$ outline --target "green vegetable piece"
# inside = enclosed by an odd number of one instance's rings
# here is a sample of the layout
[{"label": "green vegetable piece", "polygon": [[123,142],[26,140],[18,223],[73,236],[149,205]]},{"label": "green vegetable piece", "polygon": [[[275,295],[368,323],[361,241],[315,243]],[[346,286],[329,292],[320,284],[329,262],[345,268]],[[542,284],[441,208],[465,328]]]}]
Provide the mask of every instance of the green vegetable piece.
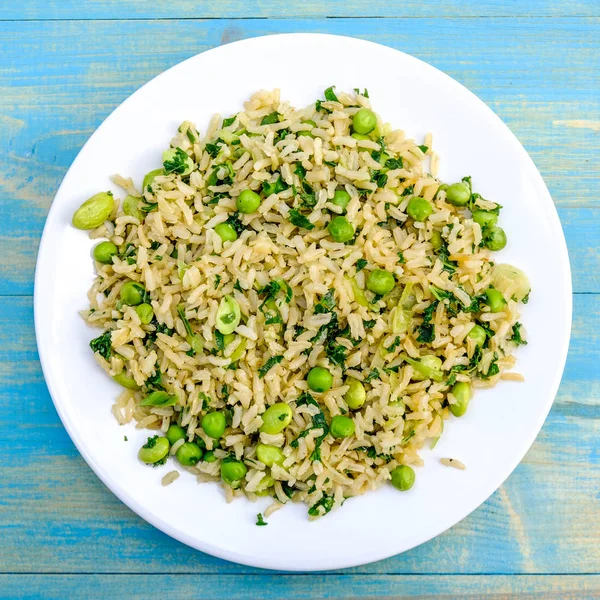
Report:
[{"label": "green vegetable piece", "polygon": [[455,183],[449,186],[446,191],[446,200],[451,204],[457,206],[465,206],[469,202],[471,194],[470,190],[467,184],[461,182]]},{"label": "green vegetable piece", "polygon": [[450,410],[454,416],[459,417],[465,414],[467,408],[472,396],[472,392],[470,384],[466,382],[456,382],[450,391],[456,399],[455,403],[450,405]]},{"label": "green vegetable piece", "polygon": [[333,382],[333,376],[327,369],[318,366],[311,369],[307,377],[307,382],[310,389],[315,392],[325,392],[332,388]]},{"label": "green vegetable piece", "polygon": [[331,202],[336,205],[341,207],[341,208],[345,209],[349,202],[350,202],[351,198],[347,191],[343,190],[336,190],[332,199]]},{"label": "green vegetable piece", "polygon": [[391,471],[391,484],[397,489],[401,491],[408,491],[413,487],[415,480],[415,472],[409,465],[400,465]]},{"label": "green vegetable piece", "polygon": [[239,488],[247,472],[247,468],[243,462],[235,460],[224,462],[221,465],[221,478],[225,483],[234,489]]},{"label": "green vegetable piece", "polygon": [[203,430],[208,436],[214,439],[220,439],[224,434],[226,427],[226,417],[224,412],[218,411],[214,411],[206,414],[203,418],[201,424]]},{"label": "green vegetable piece", "polygon": [[261,199],[259,195],[255,192],[249,189],[244,189],[236,199],[236,205],[238,212],[246,214],[250,214],[256,211],[259,207],[261,203]]},{"label": "green vegetable piece", "polygon": [[260,431],[269,434],[277,434],[284,430],[291,422],[292,418],[292,410],[290,406],[282,402],[280,402],[270,406],[262,415],[263,424],[260,427]]},{"label": "green vegetable piece", "polygon": [[513,297],[521,303],[531,293],[531,288],[529,281],[525,273],[521,270],[509,264],[495,264],[492,270],[492,279],[494,288],[504,293],[510,288],[512,298]]},{"label": "green vegetable piece", "polygon": [[186,430],[179,425],[173,423],[169,427],[166,433],[166,436],[171,446],[181,439],[186,439]]},{"label": "green vegetable piece", "polygon": [[365,134],[360,134],[355,132],[351,134],[351,137],[357,140],[371,140],[371,138],[370,136]]},{"label": "green vegetable piece", "polygon": [[120,292],[120,297],[123,302],[124,303],[130,306],[135,306],[141,304],[143,300],[145,293],[145,289],[141,284],[132,281],[128,281],[121,287]]},{"label": "green vegetable piece", "polygon": [[503,311],[507,303],[503,296],[501,292],[491,287],[485,291],[486,298],[485,303],[489,306],[491,313],[497,313]]},{"label": "green vegetable piece", "polygon": [[314,225],[310,222],[308,218],[295,209],[290,209],[288,218],[290,222],[294,225],[298,227],[303,228],[310,230],[314,229]]},{"label": "green vegetable piece", "polygon": [[133,378],[128,376],[124,370],[122,372],[114,376],[113,375],[113,380],[122,386],[128,389],[137,390],[141,389],[139,387]]},{"label": "green vegetable piece", "polygon": [[114,204],[113,193],[109,191],[96,194],[84,202],[75,212],[72,219],[73,226],[82,230],[91,230],[100,227],[110,216],[113,210]]},{"label": "green vegetable piece", "polygon": [[179,462],[184,466],[194,466],[202,459],[203,451],[198,445],[193,442],[186,442],[180,446],[176,453],[176,456]]},{"label": "green vegetable piece", "polygon": [[112,264],[112,257],[118,255],[118,248],[114,243],[107,241],[100,243],[94,247],[93,252],[93,256],[95,260],[103,264]]},{"label": "green vegetable piece", "polygon": [[367,134],[374,130],[377,124],[377,118],[373,111],[366,108],[362,108],[357,111],[353,117],[353,129],[355,133],[362,134]]},{"label": "green vegetable piece", "polygon": [[127,195],[123,202],[123,211],[126,215],[134,217],[140,221],[140,222],[144,219],[144,215],[141,210],[139,210],[138,206],[140,199],[131,195]]},{"label": "green vegetable piece", "polygon": [[489,250],[494,251],[500,251],[506,246],[507,242],[507,237],[505,231],[500,227],[492,227],[485,233],[484,240],[485,245]]},{"label": "green vegetable piece", "polygon": [[344,398],[349,408],[353,410],[358,410],[363,406],[366,400],[366,392],[363,384],[359,380],[349,377],[348,377],[344,383],[349,386],[349,390],[345,393]]},{"label": "green vegetable piece", "polygon": [[355,231],[353,227],[346,217],[342,216],[335,216],[330,222],[328,226],[328,230],[334,241],[338,243],[344,243],[349,241],[355,236]]},{"label": "green vegetable piece", "polygon": [[349,437],[353,435],[355,431],[355,426],[354,421],[350,418],[342,415],[337,415],[332,419],[330,427],[330,431],[334,438],[344,438]]},{"label": "green vegetable piece", "polygon": [[170,446],[169,442],[166,437],[155,436],[149,437],[147,441],[140,449],[138,453],[138,456],[141,461],[147,464],[155,464],[166,458],[168,454]]},{"label": "green vegetable piece", "polygon": [[176,404],[177,400],[176,396],[168,394],[167,392],[161,390],[157,390],[150,393],[141,401],[140,406],[155,406],[162,407],[173,406]]},{"label": "green vegetable piece", "polygon": [[413,197],[409,202],[407,207],[407,211],[408,215],[416,221],[423,222],[432,214],[433,210],[432,204],[423,198],[417,197]]},{"label": "green vegetable piece", "polygon": [[477,223],[483,228],[487,228],[495,226],[498,220],[498,215],[494,212],[482,210],[475,210],[472,214],[472,220]]},{"label": "green vegetable piece", "polygon": [[272,467],[274,463],[281,466],[285,460],[285,456],[282,450],[278,447],[259,443],[256,448],[256,453],[257,459],[268,467]]},{"label": "green vegetable piece", "polygon": [[483,327],[479,325],[475,325],[468,333],[467,337],[474,340],[477,346],[481,347],[484,345],[487,338],[486,332]]},{"label": "green vegetable piece", "polygon": [[164,171],[161,167],[160,169],[156,169],[149,172],[144,176],[142,188],[145,192],[148,188],[148,186],[151,186],[157,176],[161,176],[164,175]]},{"label": "green vegetable piece", "polygon": [[238,236],[234,228],[231,224],[225,222],[217,225],[214,228],[215,233],[217,233],[223,242],[231,241],[235,241],[238,237]]},{"label": "green vegetable piece", "polygon": [[208,451],[204,453],[203,459],[204,461],[210,463],[215,462],[217,459],[213,451]]},{"label": "green vegetable piece", "polygon": [[433,230],[431,234],[430,242],[432,245],[434,251],[438,250],[442,247],[443,243],[442,237],[440,232],[437,230]]},{"label": "green vegetable piece", "polygon": [[[269,475],[265,475],[261,480],[255,490],[254,493],[259,496],[266,496],[269,492],[269,488],[273,487],[275,483],[274,478]],[[267,525],[267,523],[263,521],[262,523],[257,523],[257,525]]]},{"label": "green vegetable piece", "polygon": [[151,305],[147,303],[143,303],[135,306],[135,311],[140,319],[141,323],[146,325],[151,323],[152,319],[153,319],[154,315],[153,309]]},{"label": "green vegetable piece", "polygon": [[443,377],[442,366],[443,362],[439,357],[432,355],[427,355],[422,357],[418,360],[405,356],[404,360],[413,367],[414,372],[411,378],[418,381],[420,381],[427,379],[431,379],[435,381],[442,381]]},{"label": "green vegetable piece", "polygon": [[189,175],[192,171],[194,167],[194,160],[184,151],[178,147],[176,148],[171,148],[163,152],[163,165],[165,174],[177,174],[183,177]]},{"label": "green vegetable piece", "polygon": [[377,269],[370,272],[366,283],[367,289],[376,294],[383,295],[391,292],[395,285],[395,280],[393,274],[385,270]]},{"label": "green vegetable piece", "polygon": [[231,295],[226,295],[221,299],[216,316],[216,327],[219,332],[224,335],[231,334],[238,326],[241,320],[241,311],[238,303]]}]

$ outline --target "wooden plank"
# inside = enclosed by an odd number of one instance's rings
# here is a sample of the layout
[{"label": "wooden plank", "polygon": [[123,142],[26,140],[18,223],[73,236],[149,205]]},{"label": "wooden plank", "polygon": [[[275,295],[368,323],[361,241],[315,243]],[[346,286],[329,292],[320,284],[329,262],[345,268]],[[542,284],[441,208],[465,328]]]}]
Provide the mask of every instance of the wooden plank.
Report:
[{"label": "wooden plank", "polygon": [[90,599],[109,597],[146,600],[150,598],[185,598],[200,597],[206,600],[245,600],[258,597],[263,600],[321,598],[332,600],[364,598],[386,598],[390,600],[404,598],[432,599],[436,598],[455,599],[473,598],[495,600],[517,597],[521,600],[580,600],[600,597],[600,576],[500,576],[494,575],[474,576],[380,575],[367,578],[355,575],[245,575],[243,581],[236,575],[106,575],[88,574],[84,575],[0,575],[0,584],[7,597],[15,600],[29,598],[43,599],[76,597]]},{"label": "wooden plank", "polygon": [[600,19],[555,19],[432,19],[416,28],[412,19],[263,20],[84,22],[42,22],[0,23],[0,55],[8,68],[0,70],[0,145],[8,150],[0,155],[0,217],[4,225],[0,233],[0,248],[4,257],[0,270],[0,294],[29,294],[32,290],[32,270],[45,215],[60,181],[80,147],[103,119],[129,94],[153,76],[190,55],[234,39],[270,33],[313,30],[354,35],[381,42],[412,53],[445,70],[482,97],[510,125],[537,163],[561,212],[573,263],[582,266],[573,274],[576,292],[600,292],[600,255],[594,251],[600,228],[600,212],[578,208],[599,208],[598,196],[589,192],[600,187],[600,173],[596,167],[600,115]]},{"label": "wooden plank", "polygon": [[598,4],[592,0],[583,0],[567,2],[557,2],[550,0],[531,0],[526,3],[518,3],[511,0],[456,0],[440,3],[423,3],[416,0],[377,0],[366,3],[359,0],[331,0],[325,3],[315,0],[293,0],[286,2],[284,7],[277,1],[264,1],[252,3],[245,3],[228,0],[217,3],[192,0],[179,0],[176,4],[169,0],[155,0],[150,3],[143,0],[122,0],[117,4],[109,0],[96,0],[92,2],[80,2],[76,0],[30,0],[24,4],[8,2],[0,5],[0,19],[42,19],[86,20],[95,19],[155,19],[200,18],[221,19],[225,14],[229,18],[237,18],[380,17],[441,17],[516,16],[550,17],[563,16],[596,16],[600,14]]},{"label": "wooden plank", "polygon": [[[193,550],[165,536],[133,514],[105,488],[79,456],[58,419],[44,384],[35,349],[31,298],[0,298],[0,379],[5,384],[0,399],[0,454],[8,457],[0,471],[0,489],[7,490],[2,499],[0,526],[4,532],[0,553],[0,572],[43,573],[258,573],[262,571],[228,563]],[[600,459],[597,440],[600,436],[600,387],[597,377],[597,366],[600,362],[600,295],[579,295],[575,297],[575,318],[568,364],[556,402],[535,444],[510,478],[483,506],[448,532],[422,546],[397,557],[346,571],[353,574],[424,573],[454,574],[517,573],[594,573],[600,563],[600,525],[597,508]]]}]

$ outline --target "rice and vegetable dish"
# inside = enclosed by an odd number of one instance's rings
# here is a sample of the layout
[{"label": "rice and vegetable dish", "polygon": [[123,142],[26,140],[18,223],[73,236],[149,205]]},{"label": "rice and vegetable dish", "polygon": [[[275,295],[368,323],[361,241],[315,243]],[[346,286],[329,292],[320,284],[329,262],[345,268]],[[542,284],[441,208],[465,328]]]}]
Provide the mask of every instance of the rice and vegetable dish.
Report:
[{"label": "rice and vegetable dish", "polygon": [[[322,516],[348,499],[389,482],[401,492],[413,487],[421,447],[435,445],[448,419],[465,415],[475,388],[492,387],[502,379],[522,380],[522,375],[507,372],[515,365],[514,348],[526,343],[518,312],[531,291],[526,275],[514,266],[494,262],[493,253],[505,247],[508,237],[497,224],[501,205],[474,192],[470,176],[449,185],[436,178],[438,160],[428,135],[421,146],[381,120],[371,109],[367,90],[341,93],[330,87],[316,104],[296,110],[277,91],[259,91],[245,103],[244,111],[227,118],[213,117],[203,137],[191,122],[183,122],[163,156],[163,167],[147,174],[140,190],[130,179],[112,178],[128,193],[122,202],[106,191],[93,196],[74,213],[73,225],[102,240],[93,250],[97,276],[89,294],[90,308],[82,313],[89,324],[105,331],[89,344],[99,365],[123,388],[112,409],[118,423],[154,430],[138,454],[141,462],[157,466],[171,460],[195,474],[200,481],[222,481],[227,498],[272,496],[271,511],[292,500],[306,502],[310,517]],[[168,484],[179,476],[174,471],[163,478]]]}]

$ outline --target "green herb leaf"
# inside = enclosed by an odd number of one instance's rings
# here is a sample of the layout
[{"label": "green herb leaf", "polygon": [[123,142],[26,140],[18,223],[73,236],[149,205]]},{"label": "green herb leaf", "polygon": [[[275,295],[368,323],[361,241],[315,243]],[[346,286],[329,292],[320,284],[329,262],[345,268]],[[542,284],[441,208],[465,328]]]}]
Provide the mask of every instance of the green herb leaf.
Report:
[{"label": "green herb leaf", "polygon": [[312,506],[308,509],[308,514],[315,517],[324,515],[331,511],[333,507],[334,503],[334,497],[324,494],[322,498]]},{"label": "green herb leaf", "polygon": [[330,86],[332,87],[327,88],[324,93],[325,99],[328,101],[332,101],[339,102],[339,101],[336,95],[333,90],[335,86]]},{"label": "green herb leaf", "polygon": [[231,125],[235,122],[236,116],[235,114],[234,116],[225,119],[224,118],[222,127],[225,128]]},{"label": "green herb leaf", "polygon": [[391,170],[399,169],[403,168],[403,161],[401,157],[397,157],[399,158],[391,158],[385,161],[385,167]]},{"label": "green herb leaf", "polygon": [[219,153],[221,148],[218,144],[206,143],[205,148],[206,152],[213,158],[216,158]]},{"label": "green herb leaf", "polygon": [[309,230],[313,230],[314,226],[308,219],[308,218],[303,215],[296,209],[291,209],[289,212],[289,221],[295,226]]},{"label": "green herb leaf", "polygon": [[177,397],[169,394],[164,391],[158,390],[152,392],[145,397],[140,403],[141,406],[152,406],[161,407],[174,406],[177,401]]},{"label": "green herb leaf", "polygon": [[419,148],[423,153],[427,153],[428,149],[429,149],[428,146],[424,145],[420,145]]},{"label": "green herb leaf", "polygon": [[435,326],[431,323],[424,323],[417,328],[418,334],[417,341],[424,343],[431,343],[435,338]]},{"label": "green herb leaf", "polygon": [[278,178],[274,183],[263,182],[262,187],[263,191],[265,195],[265,198],[273,194],[275,194],[285,190],[288,188],[287,184],[284,182],[280,174]]},{"label": "green herb leaf", "polygon": [[320,314],[329,312],[336,306],[335,297],[335,289],[329,289],[328,291],[314,307],[314,314]]},{"label": "green herb leaf", "polygon": [[189,155],[179,147],[175,149],[175,154],[171,160],[168,160],[163,163],[164,170],[166,175],[173,173],[182,175],[186,170],[188,166]]},{"label": "green herb leaf", "polygon": [[99,353],[105,360],[109,360],[112,354],[111,339],[111,331],[107,329],[103,334],[96,338],[90,341],[90,347],[94,353]]},{"label": "green herb leaf", "polygon": [[263,378],[272,367],[282,362],[283,359],[283,355],[278,355],[270,358],[265,362],[263,366],[259,368],[258,372],[260,378]]},{"label": "green herb leaf", "polygon": [[275,111],[275,112],[271,113],[268,115],[263,117],[261,121],[260,125],[265,125],[274,124],[278,122],[279,122],[279,113]]},{"label": "green herb leaf", "polygon": [[366,383],[370,383],[375,379],[380,379],[380,375],[378,369],[374,368],[367,376],[364,381]]},{"label": "green herb leaf", "polygon": [[257,516],[256,526],[267,526],[268,524],[264,519],[262,513],[258,513]]},{"label": "green herb leaf", "polygon": [[512,336],[508,339],[511,341],[517,346],[522,345],[527,345],[527,341],[523,339],[522,335],[520,329],[521,331],[522,323],[516,322],[512,328]]},{"label": "green herb leaf", "polygon": [[368,262],[367,260],[363,259],[358,259],[356,265],[356,272],[358,272],[365,268],[367,266]]}]

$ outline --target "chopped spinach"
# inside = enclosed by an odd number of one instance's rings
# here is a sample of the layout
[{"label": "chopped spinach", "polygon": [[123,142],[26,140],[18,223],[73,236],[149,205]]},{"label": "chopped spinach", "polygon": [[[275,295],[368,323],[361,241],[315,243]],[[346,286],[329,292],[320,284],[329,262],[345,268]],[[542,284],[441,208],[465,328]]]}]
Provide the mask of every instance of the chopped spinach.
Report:
[{"label": "chopped spinach", "polygon": [[188,167],[188,161],[189,157],[185,151],[184,151],[179,147],[175,149],[175,153],[172,159],[168,160],[163,163],[164,170],[166,175],[173,173],[181,175],[185,172]]},{"label": "chopped spinach", "polygon": [[265,125],[274,124],[278,122],[279,120],[279,113],[275,111],[263,117],[261,121],[260,125]]},{"label": "chopped spinach", "polygon": [[283,358],[283,355],[278,355],[270,358],[265,362],[263,366],[259,368],[258,372],[260,378],[263,378],[271,368],[278,364],[282,362]]},{"label": "chopped spinach", "polygon": [[359,258],[356,264],[356,272],[358,272],[365,268],[367,266],[368,262],[367,260],[361,258],[360,260]]},{"label": "chopped spinach", "polygon": [[370,383],[374,380],[376,379],[380,379],[380,375],[378,369],[374,368],[367,376],[364,380],[365,383]]},{"label": "chopped spinach", "polygon": [[431,323],[424,323],[417,328],[418,334],[417,341],[424,343],[431,343],[435,338],[435,326]]},{"label": "chopped spinach", "polygon": [[314,226],[308,219],[308,218],[303,215],[296,209],[291,209],[289,212],[289,221],[294,225],[298,227],[307,229],[308,230],[313,230]]},{"label": "chopped spinach", "polygon": [[[321,516],[327,514],[332,509],[334,504],[334,497],[324,494],[322,498],[317,502],[309,508],[308,513],[311,516]],[[322,507],[322,511],[320,510]]]},{"label": "chopped spinach", "polygon": [[91,340],[89,344],[94,353],[99,353],[105,360],[109,360],[112,354],[111,341],[111,331],[107,329],[103,334],[96,338]]},{"label": "chopped spinach", "polygon": [[526,345],[527,341],[523,339],[521,332],[522,323],[516,322],[512,328],[512,336],[508,339],[511,341],[517,346],[522,345]]},{"label": "chopped spinach", "polygon": [[258,513],[257,516],[256,526],[265,526],[269,524],[265,521],[264,520],[262,513]]},{"label": "chopped spinach", "polygon": [[217,143],[206,143],[205,148],[206,152],[213,158],[216,158],[219,153],[221,148],[220,147]]},{"label": "chopped spinach", "polygon": [[328,101],[332,101],[339,102],[339,101],[336,95],[333,90],[335,86],[331,86],[325,90],[324,95],[326,100]]}]

